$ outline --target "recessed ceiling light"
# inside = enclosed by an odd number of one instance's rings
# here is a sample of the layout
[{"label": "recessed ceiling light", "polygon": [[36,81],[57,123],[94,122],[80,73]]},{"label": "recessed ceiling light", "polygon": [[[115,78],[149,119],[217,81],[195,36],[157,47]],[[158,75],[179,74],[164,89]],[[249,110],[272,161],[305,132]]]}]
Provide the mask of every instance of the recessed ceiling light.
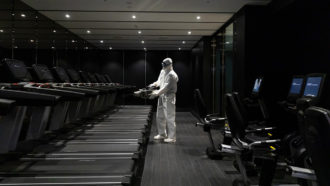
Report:
[{"label": "recessed ceiling light", "polygon": [[54,33],[58,32],[54,29],[53,32]]},{"label": "recessed ceiling light", "polygon": [[185,44],[187,42],[183,41],[182,40],[182,44]]},{"label": "recessed ceiling light", "polygon": [[21,16],[23,18],[27,17],[26,16],[26,14],[22,13]]},{"label": "recessed ceiling light", "polygon": [[226,44],[230,44],[230,42],[228,41],[226,42],[224,43]]},{"label": "recessed ceiling light", "polygon": [[147,49],[148,48],[144,48],[145,52]]},{"label": "recessed ceiling light", "polygon": [[202,18],[200,16],[196,16],[196,19],[199,20]]},{"label": "recessed ceiling light", "polygon": [[0,28],[0,33],[3,33],[5,31],[1,29]]},{"label": "recessed ceiling light", "polygon": [[100,43],[104,43],[104,41],[102,40],[100,40]]},{"label": "recessed ceiling light", "polygon": [[132,15],[132,18],[135,19],[136,19],[136,15]]},{"label": "recessed ceiling light", "polygon": [[188,35],[191,35],[192,32],[190,31],[188,31]]},{"label": "recessed ceiling light", "polygon": [[144,44],[145,42],[146,41],[142,40],[141,43]]},{"label": "recessed ceiling light", "polygon": [[178,50],[181,50],[181,48],[178,48]]},{"label": "recessed ceiling light", "polygon": [[53,47],[52,45],[51,49],[55,49],[54,45]]},{"label": "recessed ceiling light", "polygon": [[89,30],[85,31],[89,34],[92,32]]},{"label": "recessed ceiling light", "polygon": [[86,50],[90,49],[86,46],[86,47],[83,48]]},{"label": "recessed ceiling light", "polygon": [[75,43],[75,40],[72,40],[72,43]]},{"label": "recessed ceiling light", "polygon": [[139,34],[141,34],[143,32],[139,30],[138,33]]},{"label": "recessed ceiling light", "polygon": [[112,50],[112,47],[109,47],[109,50]]},{"label": "recessed ceiling light", "polygon": [[65,14],[66,19],[67,18],[68,18],[72,17],[68,14]]},{"label": "recessed ceiling light", "polygon": [[33,43],[34,41],[35,40],[31,39],[30,42]]}]

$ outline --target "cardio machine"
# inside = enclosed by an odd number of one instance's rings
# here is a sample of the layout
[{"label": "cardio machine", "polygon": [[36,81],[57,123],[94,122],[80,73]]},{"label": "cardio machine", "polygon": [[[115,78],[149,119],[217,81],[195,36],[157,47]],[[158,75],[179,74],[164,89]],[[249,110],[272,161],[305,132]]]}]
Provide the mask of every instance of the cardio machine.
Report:
[{"label": "cardio machine", "polygon": [[[3,179],[1,180],[0,185],[11,185],[15,184],[26,185],[47,185],[51,184],[64,185],[72,185],[83,184],[87,185],[108,184],[130,184],[131,178],[136,170],[136,157],[133,151],[127,149],[135,149],[141,144],[122,142],[109,142],[107,138],[114,134],[118,136],[122,135],[127,132],[122,133],[114,131],[109,132],[103,129],[102,131],[93,131],[93,125],[91,130],[82,129],[74,134],[77,136],[70,137],[66,140],[60,142],[55,140],[47,145],[41,145],[33,150],[33,152],[23,156],[19,160],[9,161],[2,165],[0,173]],[[98,140],[97,142],[89,141],[75,141],[71,139],[89,132],[96,133],[95,135],[102,136],[104,141]],[[129,113],[136,111],[138,109],[126,107]],[[43,96],[38,93],[39,99]],[[149,109],[146,106],[144,112]],[[38,104],[43,103],[41,99]],[[54,142],[56,144],[50,144]]]}]

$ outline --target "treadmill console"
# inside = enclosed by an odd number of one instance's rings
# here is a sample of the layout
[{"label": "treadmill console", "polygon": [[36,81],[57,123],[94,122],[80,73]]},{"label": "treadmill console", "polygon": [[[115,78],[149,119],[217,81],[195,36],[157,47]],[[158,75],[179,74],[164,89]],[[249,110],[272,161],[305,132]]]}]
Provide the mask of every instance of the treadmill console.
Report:
[{"label": "treadmill console", "polygon": [[32,77],[24,63],[24,62],[18,60],[12,59],[3,59],[2,62],[3,71],[2,76],[8,76],[1,79],[8,81],[6,82],[27,82],[32,81]]},{"label": "treadmill console", "polygon": [[52,74],[48,67],[46,65],[42,64],[35,64],[33,65],[32,66],[32,67],[37,76],[40,81],[45,82],[54,82],[55,80],[55,79]]},{"label": "treadmill console", "polygon": [[107,81],[104,76],[101,75],[97,73],[96,72],[95,76],[98,80],[98,81],[103,83],[107,83]]},{"label": "treadmill console", "polygon": [[70,78],[64,68],[60,67],[55,67],[53,68],[54,72],[54,73],[57,79],[61,81],[59,82],[68,83],[70,82]]},{"label": "treadmill console", "polygon": [[89,72],[87,74],[89,78],[92,83],[98,83],[98,81],[95,76],[96,75]]},{"label": "treadmill console", "polygon": [[83,82],[86,83],[91,83],[91,80],[89,78],[87,73],[82,71],[79,72],[79,73]]},{"label": "treadmill console", "polygon": [[104,75],[105,79],[109,82],[107,83],[112,83],[112,81],[109,75],[107,74]]},{"label": "treadmill console", "polygon": [[68,69],[67,72],[69,76],[70,77],[72,82],[75,83],[76,83],[80,82],[80,78],[79,74],[76,70],[72,69]]}]

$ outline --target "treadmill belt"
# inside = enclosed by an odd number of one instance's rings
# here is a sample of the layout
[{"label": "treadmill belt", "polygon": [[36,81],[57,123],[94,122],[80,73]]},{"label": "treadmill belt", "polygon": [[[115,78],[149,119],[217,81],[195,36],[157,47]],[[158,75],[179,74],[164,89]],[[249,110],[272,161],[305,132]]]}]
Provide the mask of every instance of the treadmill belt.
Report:
[{"label": "treadmill belt", "polygon": [[123,174],[127,175],[131,174],[134,165],[134,161],[130,159],[126,158],[121,159],[117,157],[118,158],[102,158],[98,159],[92,158],[81,158],[77,159],[69,158],[60,158],[62,159],[54,158],[50,158],[43,160],[34,160],[30,158],[24,158],[17,162],[10,162],[3,164],[0,168],[0,175],[4,172],[8,173],[13,172],[19,172],[19,174],[35,174],[39,173],[52,174],[83,174],[100,173]]},{"label": "treadmill belt", "polygon": [[0,186],[5,185],[39,186],[68,185],[87,185],[91,186],[100,185],[133,185],[132,181],[141,176],[140,169],[141,161],[143,165],[144,158],[140,155],[144,155],[146,149],[145,145],[149,136],[145,135],[149,133],[151,106],[121,106],[116,110],[109,111],[106,115],[102,114],[89,123],[70,126],[64,133],[59,134],[46,143],[44,142],[40,145],[34,148],[32,152],[21,155],[19,159],[6,161],[0,166]]},{"label": "treadmill belt", "polygon": [[126,145],[118,144],[85,144],[81,143],[83,144],[68,144],[64,146],[48,145],[42,145],[35,149],[35,152],[79,152],[83,153],[98,152],[138,152],[139,148],[139,144],[124,144]]},{"label": "treadmill belt", "polygon": [[0,186],[11,186],[15,185],[24,186],[38,186],[42,185],[43,186],[64,185],[82,185],[86,186],[108,185],[122,185],[123,182],[129,180],[129,177],[125,176],[104,175],[100,176],[89,176],[83,175],[85,176],[57,176],[53,177],[45,176],[34,176],[29,177],[25,176],[9,177],[5,179],[0,181]]}]

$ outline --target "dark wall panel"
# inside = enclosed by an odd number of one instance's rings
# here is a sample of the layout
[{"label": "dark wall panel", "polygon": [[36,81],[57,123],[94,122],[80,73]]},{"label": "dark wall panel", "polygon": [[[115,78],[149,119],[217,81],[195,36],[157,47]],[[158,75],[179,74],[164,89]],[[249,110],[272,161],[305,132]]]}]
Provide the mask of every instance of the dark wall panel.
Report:
[{"label": "dark wall panel", "polygon": [[193,105],[193,99],[192,78],[192,66],[190,60],[190,53],[188,52],[170,51],[167,56],[172,58],[174,63],[174,69],[177,74],[179,78],[178,86],[177,99],[177,105],[182,106],[189,106],[189,107]]},{"label": "dark wall panel", "polygon": [[[159,75],[162,68],[161,63],[167,56],[167,52],[161,51],[154,51],[152,52],[147,52],[147,75],[146,79],[147,85],[148,85],[156,81]],[[174,62],[175,63],[176,63],[175,59]]]},{"label": "dark wall panel", "polygon": [[4,58],[10,58],[11,56],[10,50],[8,49],[7,49],[0,47],[0,60]]},{"label": "dark wall panel", "polygon": [[113,82],[118,82],[123,83],[123,51],[107,51],[109,52],[104,52],[100,54],[102,61],[101,68],[101,72],[109,74]]},{"label": "dark wall panel", "polygon": [[145,64],[146,63],[145,58],[145,52],[143,51],[125,51],[124,56],[125,54],[124,63],[124,78],[125,84],[130,84],[135,85],[138,87],[145,87],[145,75],[146,71]]},{"label": "dark wall panel", "polygon": [[[134,85],[139,88],[142,88],[146,86],[145,79],[146,68],[145,53],[144,51],[125,51],[124,54],[124,82],[125,84]],[[143,104],[145,101],[141,99],[132,98],[126,101],[132,104]]]}]

